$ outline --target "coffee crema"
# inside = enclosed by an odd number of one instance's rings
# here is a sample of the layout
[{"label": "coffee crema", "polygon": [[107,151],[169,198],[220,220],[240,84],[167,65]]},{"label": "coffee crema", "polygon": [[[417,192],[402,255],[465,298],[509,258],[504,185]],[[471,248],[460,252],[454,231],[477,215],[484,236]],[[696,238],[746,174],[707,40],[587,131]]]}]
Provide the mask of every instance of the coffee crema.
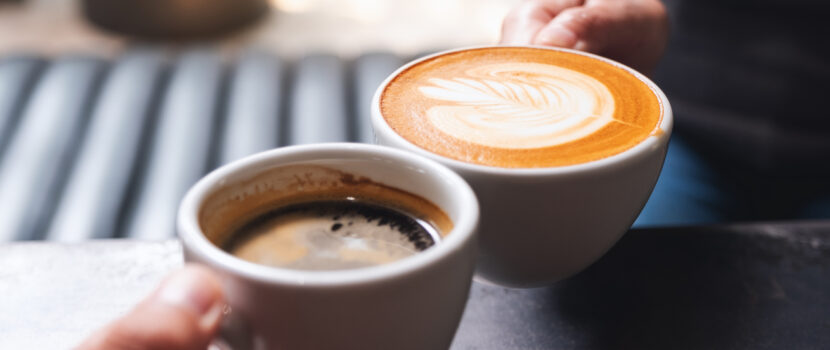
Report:
[{"label": "coffee crema", "polygon": [[395,132],[419,147],[446,157],[470,163],[507,168],[533,168],[572,165],[605,158],[626,151],[652,135],[661,134],[662,105],[655,92],[645,83],[623,68],[595,58],[570,52],[538,48],[508,47],[492,47],[451,52],[421,61],[399,73],[385,87],[380,98],[381,115]]},{"label": "coffee crema", "polygon": [[411,256],[436,244],[453,229],[453,223],[447,214],[429,200],[412,193],[338,170],[322,166],[305,164],[275,167],[240,184],[219,189],[210,195],[200,213],[199,222],[207,238],[216,246],[238,257],[261,265],[301,270],[342,270],[384,264]]}]

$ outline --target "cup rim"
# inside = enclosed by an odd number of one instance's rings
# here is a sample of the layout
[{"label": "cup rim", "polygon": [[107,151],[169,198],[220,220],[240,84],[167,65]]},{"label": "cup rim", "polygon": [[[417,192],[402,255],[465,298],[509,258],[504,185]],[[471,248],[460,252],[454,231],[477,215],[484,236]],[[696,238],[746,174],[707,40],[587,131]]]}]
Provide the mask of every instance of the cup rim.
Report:
[{"label": "cup rim", "polygon": [[[438,161],[443,164],[447,164],[455,170],[471,173],[481,173],[506,176],[531,177],[551,175],[561,175],[578,173],[603,168],[618,166],[645,153],[658,151],[664,143],[668,142],[673,126],[673,114],[671,106],[666,95],[656,84],[643,74],[623,64],[608,58],[587,52],[571,49],[534,45],[476,45],[441,51],[418,58],[403,65],[388,76],[377,89],[373,97],[371,107],[371,122],[376,135],[381,132],[394,140],[396,144],[401,145],[408,150]],[[404,71],[424,61],[444,55],[463,51],[483,49],[490,48],[528,48],[567,52],[593,58],[625,70],[647,85],[657,98],[660,106],[661,119],[657,126],[664,132],[656,135],[651,135],[636,145],[619,153],[604,158],[576,164],[550,167],[528,168],[511,168],[469,163],[451,158],[431,152],[416,145],[394,131],[383,117],[380,108],[380,98],[387,86],[393,79]]]},{"label": "cup rim", "polygon": [[[286,285],[324,287],[338,287],[371,283],[394,278],[422,270],[447,258],[453,253],[462,249],[466,243],[475,238],[479,216],[479,205],[473,190],[459,175],[440,163],[408,152],[382,146],[353,143],[323,143],[317,144],[281,147],[249,156],[220,167],[199,180],[186,194],[180,205],[177,220],[178,237],[187,251],[198,256],[200,261],[238,276],[266,283]],[[202,232],[198,220],[202,205],[213,188],[243,173],[251,172],[258,168],[266,169],[282,163],[288,164],[323,159],[368,159],[393,161],[414,166],[432,175],[437,182],[443,182],[457,193],[450,199],[457,201],[461,210],[457,220],[453,220],[454,227],[439,244],[418,254],[386,264],[355,269],[324,271],[307,271],[265,266],[237,258],[211,243]],[[445,211],[446,205],[438,205]]]}]

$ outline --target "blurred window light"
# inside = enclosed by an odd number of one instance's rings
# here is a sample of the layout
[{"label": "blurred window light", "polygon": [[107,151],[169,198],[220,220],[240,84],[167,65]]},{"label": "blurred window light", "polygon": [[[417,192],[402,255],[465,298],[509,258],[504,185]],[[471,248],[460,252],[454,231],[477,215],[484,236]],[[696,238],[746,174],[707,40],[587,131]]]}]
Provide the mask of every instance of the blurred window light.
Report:
[{"label": "blurred window light", "polygon": [[[329,12],[362,21],[376,21],[381,20],[388,9],[389,0],[269,0],[272,6],[282,11],[291,13],[314,12]],[[394,4],[396,1],[390,1]]]}]

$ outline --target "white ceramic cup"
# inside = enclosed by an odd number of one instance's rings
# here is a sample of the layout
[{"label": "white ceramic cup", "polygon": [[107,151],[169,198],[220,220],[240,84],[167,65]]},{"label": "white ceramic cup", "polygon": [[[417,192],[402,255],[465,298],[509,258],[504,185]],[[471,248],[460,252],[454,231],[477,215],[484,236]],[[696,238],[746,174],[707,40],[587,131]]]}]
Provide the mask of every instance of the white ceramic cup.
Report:
[{"label": "white ceramic cup", "polygon": [[[448,349],[465,307],[474,270],[478,205],[474,193],[462,178],[442,165],[411,153],[380,146],[341,143],[286,147],[254,155],[219,168],[202,179],[188,192],[180,206],[177,225],[186,261],[204,264],[220,274],[230,311],[223,328],[223,340],[235,349]],[[255,192],[284,190],[279,181],[271,179],[269,170],[296,164],[322,166],[416,194],[440,207],[454,223],[453,229],[441,242],[423,252],[391,263],[365,268],[331,271],[303,271],[262,266],[236,258],[217,247],[206,238],[201,220],[215,210]],[[214,195],[230,189],[231,197]]]},{"label": "white ceramic cup", "polygon": [[474,189],[481,205],[480,242],[476,279],[512,287],[532,287],[548,285],[579,272],[601,257],[631,226],[647,200],[656,182],[663,164],[672,127],[672,111],[668,100],[662,91],[649,79],[632,69],[611,60],[579,51],[541,47],[536,48],[567,51],[595,58],[623,68],[648,85],[656,95],[661,106],[662,118],[659,127],[663,132],[650,137],[624,152],[602,159],[574,165],[545,168],[500,168],[463,162],[438,155],[418,147],[395,132],[387,123],[380,111],[380,97],[389,82],[398,74],[422,61],[453,52],[483,48],[471,47],[437,53],[408,63],[392,74],[377,90],[372,105],[372,123],[377,143],[405,150],[434,159],[459,173]]}]

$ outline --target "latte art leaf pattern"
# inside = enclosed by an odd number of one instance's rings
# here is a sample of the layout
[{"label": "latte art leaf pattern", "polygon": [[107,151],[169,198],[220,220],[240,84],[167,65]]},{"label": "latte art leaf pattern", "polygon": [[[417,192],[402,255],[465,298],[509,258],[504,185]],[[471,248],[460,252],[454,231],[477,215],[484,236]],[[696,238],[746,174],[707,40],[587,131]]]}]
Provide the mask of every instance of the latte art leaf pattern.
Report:
[{"label": "latte art leaf pattern", "polygon": [[380,94],[379,107],[381,116],[393,131],[417,147],[447,158],[473,164],[505,168],[543,168],[576,165],[613,156],[629,149],[652,137],[661,138],[665,131],[662,124],[664,108],[655,88],[646,80],[624,67],[602,59],[574,52],[543,48],[497,46],[458,50],[432,56],[408,65],[388,81]]},{"label": "latte art leaf pattern", "polygon": [[614,99],[607,87],[594,78],[582,73],[556,66],[534,63],[511,63],[481,66],[464,71],[466,76],[447,78],[428,78],[428,85],[419,86],[419,91],[426,97],[440,101],[426,110],[427,118],[436,128],[449,135],[473,143],[492,147],[516,149],[540,148],[558,145],[587,137],[614,120]]}]

